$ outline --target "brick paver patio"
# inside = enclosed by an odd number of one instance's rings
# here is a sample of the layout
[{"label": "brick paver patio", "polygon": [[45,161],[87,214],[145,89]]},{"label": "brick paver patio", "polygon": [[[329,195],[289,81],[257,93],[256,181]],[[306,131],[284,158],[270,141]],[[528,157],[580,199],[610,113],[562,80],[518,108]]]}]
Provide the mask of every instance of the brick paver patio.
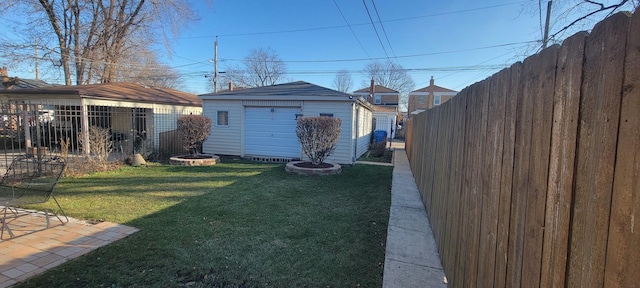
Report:
[{"label": "brick paver patio", "polygon": [[138,228],[107,222],[102,222],[94,225],[70,218],[69,223],[62,225],[56,218],[51,219],[51,227],[47,228],[45,218],[41,213],[31,212],[16,218],[8,219],[7,224],[15,236],[11,238],[8,232],[4,231],[3,239],[0,239],[0,288],[8,287],[51,268],[103,246],[137,232]]}]

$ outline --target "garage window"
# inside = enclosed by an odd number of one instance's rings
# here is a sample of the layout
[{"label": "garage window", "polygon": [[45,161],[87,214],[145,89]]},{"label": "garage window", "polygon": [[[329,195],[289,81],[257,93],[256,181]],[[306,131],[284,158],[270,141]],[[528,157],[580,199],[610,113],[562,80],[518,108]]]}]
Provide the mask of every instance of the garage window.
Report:
[{"label": "garage window", "polygon": [[217,120],[216,125],[219,126],[228,126],[228,111],[217,111]]}]

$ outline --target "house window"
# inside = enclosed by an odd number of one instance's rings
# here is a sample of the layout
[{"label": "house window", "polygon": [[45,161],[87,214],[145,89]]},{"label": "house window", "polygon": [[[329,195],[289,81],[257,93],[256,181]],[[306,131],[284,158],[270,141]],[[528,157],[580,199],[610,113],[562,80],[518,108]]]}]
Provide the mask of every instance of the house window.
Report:
[{"label": "house window", "polygon": [[374,104],[381,104],[381,95],[374,95]]},{"label": "house window", "polygon": [[422,104],[426,103],[425,102],[425,95],[420,95],[419,98],[419,102]]},{"label": "house window", "polygon": [[439,95],[434,95],[434,105],[436,106],[441,104],[441,96]]},{"label": "house window", "polygon": [[217,111],[217,123],[216,121],[217,126],[228,126],[228,111]]},{"label": "house window", "polygon": [[321,116],[332,117],[335,115],[332,113],[320,113],[319,115]]}]

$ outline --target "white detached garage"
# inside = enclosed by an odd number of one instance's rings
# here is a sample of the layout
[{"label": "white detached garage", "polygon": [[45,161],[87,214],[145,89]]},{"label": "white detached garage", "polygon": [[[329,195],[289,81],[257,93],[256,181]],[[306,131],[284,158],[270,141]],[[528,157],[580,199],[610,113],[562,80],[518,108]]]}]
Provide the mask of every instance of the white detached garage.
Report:
[{"label": "white detached garage", "polygon": [[296,118],[302,116],[332,116],[342,120],[342,132],[334,153],[326,161],[344,164],[353,164],[356,159],[367,151],[372,131],[373,108],[365,99],[301,81],[240,90],[198,95],[203,101],[203,114],[213,120],[211,132],[203,147],[204,152],[221,155],[235,155],[260,161],[277,162],[286,162],[305,158],[296,135]]}]

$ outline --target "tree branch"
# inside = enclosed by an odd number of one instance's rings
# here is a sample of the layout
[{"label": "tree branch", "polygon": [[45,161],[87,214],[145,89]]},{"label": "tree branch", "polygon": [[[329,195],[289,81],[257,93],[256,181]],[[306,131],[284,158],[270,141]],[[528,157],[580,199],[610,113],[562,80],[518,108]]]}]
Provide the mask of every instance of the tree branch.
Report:
[{"label": "tree branch", "polygon": [[584,2],[600,6],[600,8],[589,13],[573,21],[555,33],[550,37],[551,39],[556,37],[559,34],[563,32],[571,27],[577,23],[584,20],[589,17],[600,12],[608,10],[612,10],[611,13],[626,4],[629,0],[622,0],[617,4],[612,5],[608,6],[604,6],[604,4],[597,2],[589,0],[583,0]]}]

